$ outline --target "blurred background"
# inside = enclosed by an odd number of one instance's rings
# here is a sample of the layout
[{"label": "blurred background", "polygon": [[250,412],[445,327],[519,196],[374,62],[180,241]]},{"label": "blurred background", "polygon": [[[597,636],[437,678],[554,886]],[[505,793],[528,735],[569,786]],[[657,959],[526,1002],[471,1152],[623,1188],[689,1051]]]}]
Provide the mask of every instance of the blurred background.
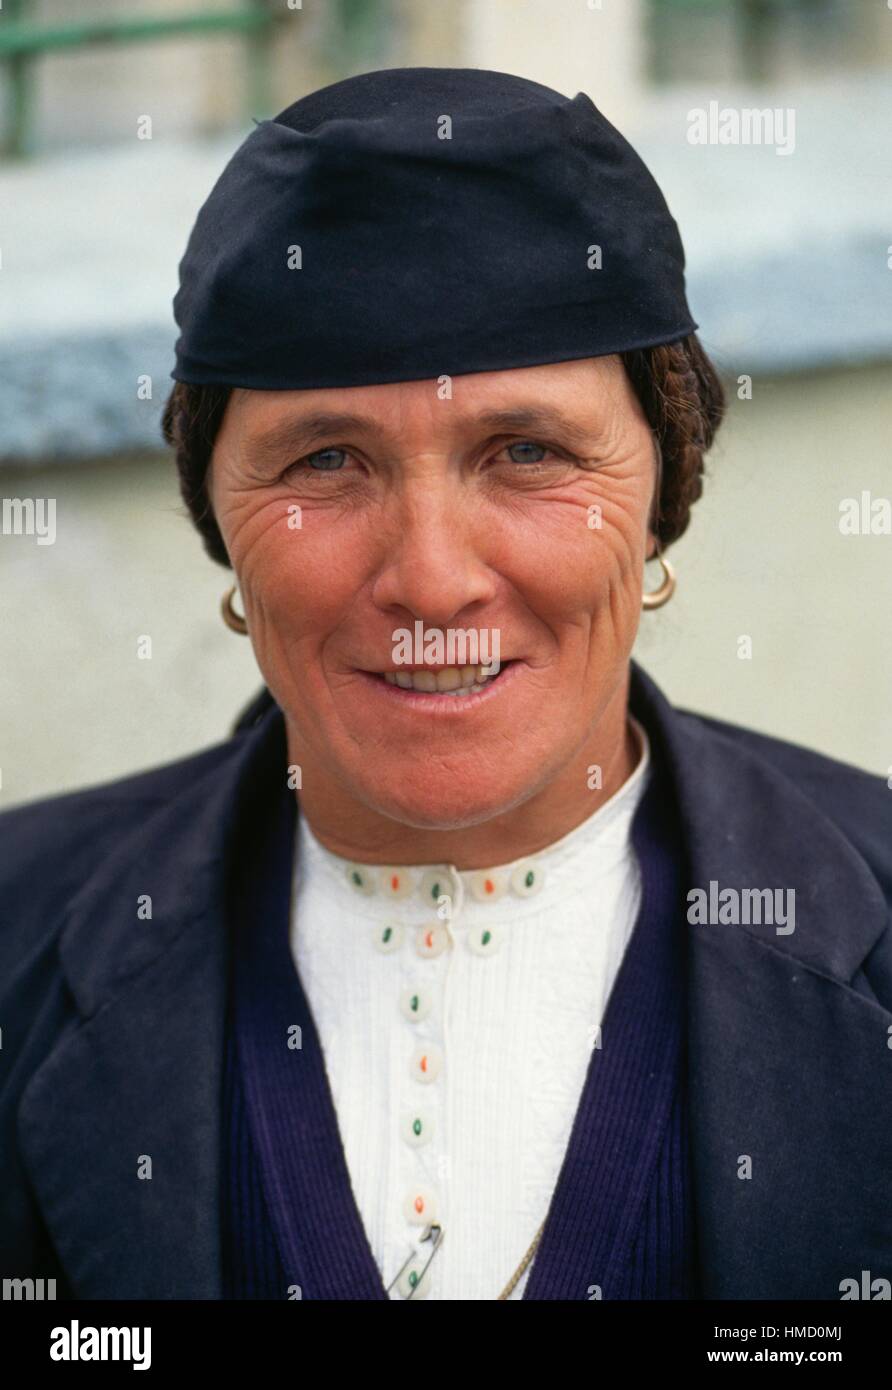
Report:
[{"label": "blurred background", "polygon": [[[224,628],[218,606],[230,574],[207,559],[179,501],[173,464],[158,433],[176,338],[171,309],[178,264],[196,213],[228,156],[253,126],[309,90],[365,69],[413,65],[484,67],[519,73],[572,95],[583,89],[639,150],[658,179],[686,240],[690,303],[704,343],[727,380],[731,405],[689,533],[672,551],[680,586],[669,607],[644,616],[635,654],[674,702],[808,745],[887,777],[892,771],[892,542],[878,504],[892,496],[892,187],[888,136],[892,125],[892,0],[382,0],[1,0],[0,38],[0,499],[56,498],[56,541],[49,546],[5,523],[0,536],[0,806],[125,774],[217,742],[261,682],[247,642]],[[688,143],[689,111],[720,107],[794,110],[796,149]],[[839,523],[847,498],[874,524],[845,535]],[[152,637],[151,660],[138,657],[143,637]]]}]

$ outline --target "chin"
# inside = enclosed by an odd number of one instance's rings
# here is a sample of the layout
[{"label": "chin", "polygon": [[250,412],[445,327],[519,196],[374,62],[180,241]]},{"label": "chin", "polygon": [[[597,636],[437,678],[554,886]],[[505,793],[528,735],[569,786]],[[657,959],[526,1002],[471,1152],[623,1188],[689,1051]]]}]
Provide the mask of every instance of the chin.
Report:
[{"label": "chin", "polygon": [[533,793],[535,787],[493,786],[476,779],[444,789],[443,784],[413,785],[410,777],[406,783],[385,788],[378,784],[356,789],[363,802],[383,816],[417,830],[460,830],[484,823],[512,809]]}]

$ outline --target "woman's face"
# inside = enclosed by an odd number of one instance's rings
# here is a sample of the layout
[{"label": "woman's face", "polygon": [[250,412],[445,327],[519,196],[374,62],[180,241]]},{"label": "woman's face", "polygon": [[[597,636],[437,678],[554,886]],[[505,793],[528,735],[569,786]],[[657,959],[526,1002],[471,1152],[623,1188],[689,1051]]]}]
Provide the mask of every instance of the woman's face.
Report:
[{"label": "woman's face", "polygon": [[[604,712],[622,689],[640,614],[644,560],[650,548],[648,518],[657,474],[651,433],[618,356],[398,384],[298,391],[234,390],[214,449],[210,481],[213,507],[238,579],[250,636],[262,674],[288,720],[290,755],[325,778],[366,807],[409,826],[444,829],[477,824],[521,804],[582,757]],[[416,685],[448,687],[473,675],[436,672],[418,651],[408,667],[398,659],[397,636],[420,621],[426,634],[473,632],[498,643],[499,673],[481,692],[464,696],[418,691]],[[408,675],[412,667],[427,666],[423,677]]]}]

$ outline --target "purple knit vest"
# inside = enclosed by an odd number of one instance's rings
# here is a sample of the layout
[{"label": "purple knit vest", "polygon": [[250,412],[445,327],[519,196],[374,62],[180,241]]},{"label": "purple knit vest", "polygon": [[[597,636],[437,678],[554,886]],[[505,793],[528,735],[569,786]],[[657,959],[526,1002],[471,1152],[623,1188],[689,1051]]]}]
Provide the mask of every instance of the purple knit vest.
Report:
[{"label": "purple knit vest", "polygon": [[[222,1220],[224,1297],[242,1299],[382,1299],[387,1298],[353,1196],[318,1037],[291,955],[288,928],[296,802],[283,783],[284,749],[267,751],[269,777],[257,778],[231,890],[233,945],[224,1075]],[[600,1047],[594,1049],[544,1230],[523,1297],[527,1300],[659,1300],[697,1297],[686,1101],[684,853],[669,778],[652,738],[652,774],[632,825],[632,841],[642,872],[642,905],[607,1006]],[[301,1027],[301,1049],[290,1049],[285,1041],[294,1025]]]}]

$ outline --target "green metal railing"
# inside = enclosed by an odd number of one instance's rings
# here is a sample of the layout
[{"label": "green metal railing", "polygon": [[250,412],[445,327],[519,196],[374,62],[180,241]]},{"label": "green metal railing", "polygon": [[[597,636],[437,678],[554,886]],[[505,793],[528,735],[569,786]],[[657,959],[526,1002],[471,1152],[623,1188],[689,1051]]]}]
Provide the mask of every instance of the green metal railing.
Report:
[{"label": "green metal railing", "polygon": [[0,154],[21,157],[31,149],[33,73],[34,64],[49,53],[101,45],[109,45],[224,34],[242,34],[247,50],[246,103],[251,114],[267,114],[270,105],[269,74],[270,47],[275,25],[287,10],[281,0],[274,11],[269,0],[246,0],[218,11],[192,12],[164,17],[91,19],[41,26],[27,20],[28,0],[3,0],[0,15],[0,68],[8,88],[7,118],[0,142]]}]

